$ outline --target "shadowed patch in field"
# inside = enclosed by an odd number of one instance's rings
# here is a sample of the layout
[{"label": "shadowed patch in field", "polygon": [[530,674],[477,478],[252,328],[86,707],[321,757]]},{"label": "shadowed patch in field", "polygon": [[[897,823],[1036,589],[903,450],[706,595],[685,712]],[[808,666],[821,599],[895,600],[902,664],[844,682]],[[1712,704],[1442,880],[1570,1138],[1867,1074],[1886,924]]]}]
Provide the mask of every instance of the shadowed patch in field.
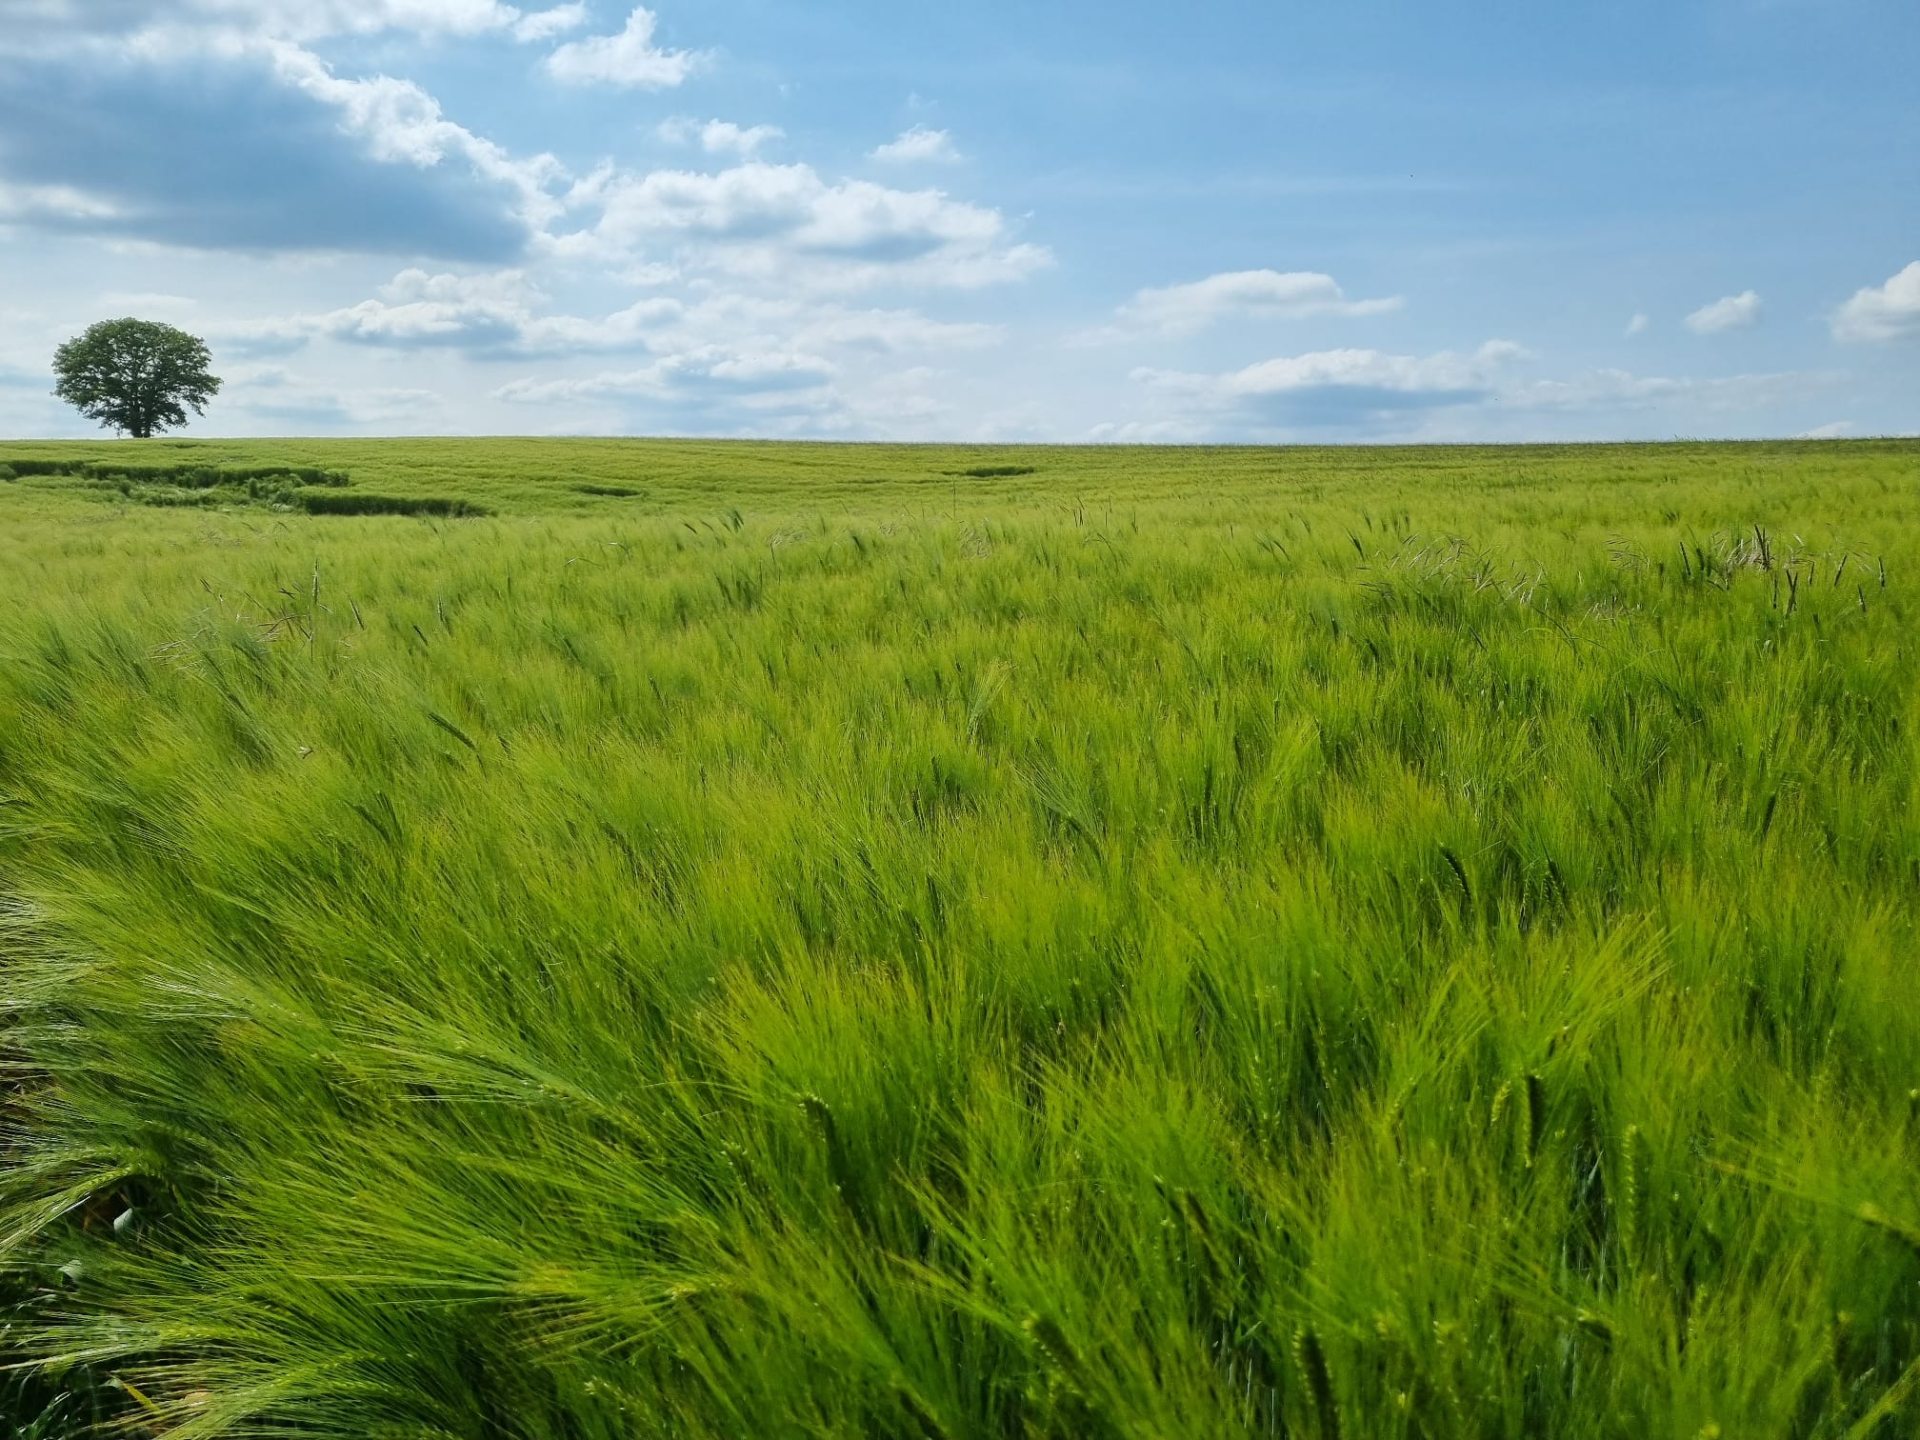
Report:
[{"label": "shadowed patch in field", "polygon": [[396,496],[352,490],[349,473],[310,466],[272,465],[241,467],[186,464],[160,465],[25,459],[12,462],[0,479],[19,477],[76,480],[87,491],[152,507],[221,509],[255,507],[320,516],[390,515],[459,518],[490,514],[488,507],[466,499],[436,496]]}]

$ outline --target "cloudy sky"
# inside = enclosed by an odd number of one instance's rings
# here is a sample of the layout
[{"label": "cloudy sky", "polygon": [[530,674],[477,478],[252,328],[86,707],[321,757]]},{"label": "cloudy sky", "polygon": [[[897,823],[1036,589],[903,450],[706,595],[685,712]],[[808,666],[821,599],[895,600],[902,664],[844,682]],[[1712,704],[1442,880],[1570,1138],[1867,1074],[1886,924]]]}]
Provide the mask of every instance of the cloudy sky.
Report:
[{"label": "cloudy sky", "polygon": [[922,439],[1358,441],[1912,433],[1920,430],[1920,14],[1913,0],[1612,0],[1606,5],[1276,0],[979,0],[941,7],[882,0],[570,0],[0,0],[0,436],[89,434],[47,394],[51,349],[93,320],[134,313],[207,336],[228,386],[196,434],[647,433]]}]

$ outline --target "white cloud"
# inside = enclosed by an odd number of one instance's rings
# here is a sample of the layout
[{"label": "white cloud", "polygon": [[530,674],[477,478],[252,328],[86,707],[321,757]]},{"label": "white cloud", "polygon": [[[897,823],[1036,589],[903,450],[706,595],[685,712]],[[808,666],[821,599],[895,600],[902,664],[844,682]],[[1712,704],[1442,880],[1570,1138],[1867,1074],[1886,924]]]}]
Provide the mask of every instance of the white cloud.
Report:
[{"label": "white cloud", "polygon": [[967,347],[992,341],[977,339],[971,331],[988,327],[944,326],[912,312],[856,311],[732,295],[690,301],[666,296],[648,297],[605,317],[548,316],[525,320],[512,348],[521,354],[558,356],[638,350],[663,355],[717,352],[768,353],[863,350],[886,353]]},{"label": "white cloud", "polygon": [[222,398],[242,416],[241,428],[263,434],[314,433],[343,428],[371,428],[386,434],[443,432],[445,427],[446,397],[434,390],[414,387],[328,387],[289,381],[286,377],[265,371],[225,387]]},{"label": "white cloud", "polygon": [[[60,304],[98,306],[101,292],[125,292],[109,309],[158,310],[161,290],[203,295],[192,324],[212,342],[230,383],[213,428],[243,434],[494,429],[502,423],[749,433],[931,438],[973,429],[993,412],[996,369],[969,360],[1007,335],[960,303],[952,318],[916,309],[903,292],[1019,281],[1052,262],[1001,210],[924,184],[855,179],[759,159],[784,138],[778,127],[698,117],[662,132],[690,148],[684,165],[650,174],[609,161],[589,170],[504,145],[462,122],[407,68],[415,39],[479,40],[491,65],[516,71],[530,59],[577,83],[664,85],[683,77],[702,57],[668,49],[649,8],[634,12],[620,35],[611,2],[585,30],[589,6],[543,0],[154,0],[0,0],[0,54],[59,54],[58,69],[103,76],[102,87],[135,92],[128,115],[172,85],[199,85],[244,103],[209,107],[215,147],[247,105],[274,117],[291,142],[235,151],[252,167],[230,191],[249,190],[259,172],[297,172],[318,135],[335,171],[380,177],[369,190],[403,213],[411,193],[448,195],[446,228],[493,226],[485,245],[368,244],[367,254],[436,255],[440,264],[401,271],[377,289],[334,249],[352,250],[372,206],[335,209],[331,228],[289,220],[297,244],[243,252],[218,269],[148,221],[154,203],[147,189],[98,183],[92,169],[23,171],[0,187],[0,223],[99,234],[131,250]],[[1,431],[46,430],[14,385]],[[248,314],[244,295],[288,294],[284,311]],[[301,208],[277,193],[251,201],[282,214]],[[26,42],[14,22],[32,5]]]},{"label": "white cloud", "polygon": [[1836,312],[1832,324],[1835,338],[1850,342],[1873,342],[1920,337],[1920,260],[1907,266],[1880,286],[1861,289]]},{"label": "white cloud", "polygon": [[293,329],[344,340],[404,347],[428,345],[498,346],[515,343],[531,321],[533,307],[542,298],[518,270],[471,278],[409,269],[382,288],[379,297],[294,324]]},{"label": "white cloud", "polygon": [[97,309],[103,313],[109,312],[122,315],[136,315],[148,318],[158,315],[180,318],[200,308],[196,298],[161,292],[135,292],[113,291],[100,294],[97,298]]},{"label": "white cloud", "polygon": [[1503,389],[1497,402],[1509,409],[1553,411],[1636,411],[1684,406],[1690,412],[1727,412],[1786,404],[1805,399],[1807,392],[1830,383],[1833,376],[1803,373],[1773,373],[1701,378],[1642,376],[1618,369],[1603,369],[1568,380],[1542,380]]},{"label": "white cloud", "polygon": [[1224,373],[1194,373],[1145,368],[1135,370],[1131,377],[1157,394],[1168,413],[1138,417],[1123,425],[1101,427],[1098,438],[1135,442],[1155,439],[1272,438],[1301,434],[1373,436],[1417,431],[1427,416],[1453,409],[1484,406],[1493,401],[1507,365],[1529,356],[1522,346],[1496,339],[1471,352],[1444,351],[1422,357],[1349,347],[1276,358]]},{"label": "white cloud", "polygon": [[663,122],[657,129],[661,139],[673,144],[698,144],[707,154],[731,154],[751,159],[761,148],[785,138],[784,130],[774,125],[741,126],[735,123],[716,119],[701,123],[682,117]]},{"label": "white cloud", "polygon": [[186,8],[251,23],[268,32],[294,39],[316,39],[333,35],[395,30],[424,34],[472,35],[505,28],[521,19],[517,9],[494,0],[190,0]]},{"label": "white cloud", "polygon": [[563,258],[611,260],[644,253],[656,262],[660,245],[677,246],[672,258],[682,269],[715,271],[787,287],[854,289],[890,283],[974,287],[1024,278],[1052,262],[1042,247],[1013,243],[1005,217],[995,210],[956,200],[937,190],[900,190],[857,179],[830,184],[809,165],[750,162],[714,174],[665,169],[642,176],[609,174],[599,178],[591,197],[602,213],[590,227],[552,240],[551,249]]},{"label": "white cloud", "polygon": [[998,326],[941,322],[911,310],[858,309],[810,300],[713,293],[693,297],[647,296],[612,314],[592,317],[543,313],[547,297],[519,270],[476,275],[434,274],[411,268],[399,274],[374,297],[337,309],[214,328],[213,338],[243,353],[278,352],[323,339],[397,350],[460,349],[481,357],[561,357],[625,351],[677,354],[809,352],[830,355],[951,354],[995,345],[1004,337]]},{"label": "white cloud", "polygon": [[870,158],[884,163],[897,164],[956,163],[962,158],[948,131],[916,126],[871,152]]},{"label": "white cloud", "polygon": [[680,301],[655,296],[598,319],[538,314],[547,297],[519,270],[477,275],[432,274],[416,268],[401,272],[374,297],[346,307],[228,327],[214,333],[240,350],[271,351],[296,348],[311,340],[325,339],[398,350],[458,349],[481,355],[567,354],[644,347],[651,327],[677,323],[685,311]]},{"label": "white cloud", "polygon": [[1191,334],[1223,320],[1241,317],[1290,317],[1316,315],[1367,316],[1398,311],[1404,302],[1398,297],[1350,301],[1333,277],[1316,272],[1280,272],[1263,269],[1217,274],[1200,281],[1154,289],[1143,289],[1117,312],[1123,326],[1169,336]]},{"label": "white cloud", "polygon": [[1758,323],[1763,308],[1761,298],[1754,290],[1748,290],[1737,295],[1728,296],[1704,306],[1688,315],[1685,320],[1687,327],[1695,333],[1705,335],[1722,333],[1751,327]]},{"label": "white cloud", "polygon": [[[911,310],[853,310],[831,305],[806,307],[796,319],[795,332],[801,341],[825,348],[865,350],[879,353],[942,352],[990,348],[1002,342],[1006,334],[1000,326],[974,322],[939,322]],[[771,309],[777,309],[781,302],[761,302]]]},{"label": "white cloud", "polygon": [[[492,230],[468,224],[492,255],[511,256],[523,236],[533,259],[600,268],[645,282],[721,275],[749,285],[821,291],[903,286],[978,287],[1022,279],[1053,263],[1047,249],[1018,241],[1001,212],[930,189],[903,189],[861,180],[829,181],[805,164],[771,165],[753,157],[782,134],[777,127],[716,120],[669,125],[667,133],[741,162],[708,175],[672,169],[638,174],[608,163],[578,176],[550,154],[519,155],[447,117],[437,99],[413,81],[384,74],[350,77],[289,36],[402,27],[439,33],[544,30],[574,18],[567,5],[528,12],[490,0],[180,0],[159,13],[173,29],[128,30],[126,16],[154,16],[149,0],[100,0],[122,18],[118,31],[101,22],[117,53],[154,65],[208,58],[264,70],[276,83],[328,108],[373,163],[436,170],[453,187],[470,172],[502,188]],[[558,75],[620,83],[669,83],[700,57],[657,47],[653,13],[635,8],[623,33],[563,45],[547,58]],[[45,186],[0,191],[0,220],[49,225],[91,217],[136,234],[139,214],[119,215],[115,201]],[[203,25],[212,17],[236,23],[228,29],[180,30],[181,16]]]},{"label": "white cloud", "polygon": [[465,37],[505,32],[526,40],[549,38],[585,19],[585,3],[563,4],[552,10],[530,13],[498,0],[136,0],[9,0],[6,32],[0,32],[0,45],[15,43],[62,49],[104,42],[127,52],[152,56],[182,46],[217,41],[269,39],[306,43],[344,36],[394,34]]},{"label": "white cloud", "polygon": [[1710,422],[1718,431],[1740,428],[1718,418],[1774,414],[1837,382],[1833,375],[1800,373],[1753,374],[1695,379],[1637,375],[1618,370],[1595,371],[1565,379],[1532,379],[1514,367],[1533,356],[1511,341],[1493,341],[1473,351],[1414,356],[1363,349],[1334,350],[1281,358],[1217,375],[1139,369],[1133,376],[1161,398],[1160,412],[1101,427],[1092,438],[1118,440],[1261,438],[1330,433],[1358,437],[1471,438],[1504,432],[1538,436],[1543,421],[1557,434],[1577,417],[1596,417],[1597,434],[1647,428],[1625,417],[1666,417],[1655,423],[1690,428]]},{"label": "white cloud", "polygon": [[1644,313],[1636,313],[1629,321],[1624,331],[1626,338],[1634,338],[1646,332],[1651,326],[1651,318]]},{"label": "white cloud", "polygon": [[1213,429],[1205,423],[1185,419],[1179,420],[1107,422],[1096,425],[1087,432],[1086,438],[1092,443],[1122,445],[1182,444],[1202,442],[1213,437]]},{"label": "white cloud", "polygon": [[625,88],[658,89],[676,87],[683,83],[704,58],[695,52],[664,50],[653,45],[658,18],[644,6],[633,9],[622,32],[571,42],[556,49],[547,59],[548,72],[560,82],[577,85],[603,84]]},{"label": "white cloud", "polygon": [[945,373],[923,365],[871,378],[855,395],[841,397],[844,408],[867,430],[895,436],[911,432],[930,439],[934,433],[927,426],[955,413],[954,405],[935,391],[946,378]]},{"label": "white cloud", "polygon": [[1826,440],[1847,438],[1856,433],[1857,428],[1852,421],[1837,421],[1821,425],[1802,432],[1794,438],[1806,440]]},{"label": "white cloud", "polygon": [[564,206],[551,192],[566,181],[566,169],[550,154],[516,159],[502,147],[445,118],[438,101],[413,82],[382,75],[362,80],[341,79],[317,55],[296,45],[273,41],[266,49],[280,81],[340,111],[344,129],[364,139],[374,160],[431,168],[450,156],[465,160],[474,171],[517,192],[522,217],[535,229],[555,219]]},{"label": "white cloud", "polygon": [[584,0],[574,0],[574,3],[563,4],[543,11],[522,14],[513,24],[512,31],[515,39],[523,43],[537,43],[574,30],[585,24],[588,18],[588,10]]},{"label": "white cloud", "polygon": [[[347,79],[306,43],[316,37],[408,25],[418,34],[496,29],[521,17],[516,8],[468,0],[379,0],[366,4],[291,4],[207,0],[91,0],[17,50],[18,28],[0,21],[0,52],[28,86],[3,121],[22,134],[0,136],[0,152],[38,178],[74,178],[99,194],[28,196],[40,228],[213,249],[375,250],[505,257],[560,212],[549,190],[566,176],[552,156],[519,157],[447,118],[437,100],[414,82],[382,73]],[[69,94],[77,111],[92,113],[70,138],[52,139],[32,117],[47,96]],[[406,182],[379,173],[387,165],[439,171],[411,203]],[[201,162],[177,171],[160,156],[170,143],[198,154]],[[162,135],[141,130],[149,111],[165,116]],[[298,214],[302,189],[313,201],[313,214]]]},{"label": "white cloud", "polygon": [[498,388],[493,400],[524,407],[541,417],[539,423],[570,430],[588,428],[610,433],[658,423],[653,417],[665,416],[678,433],[830,436],[897,440],[950,438],[955,431],[954,373],[929,365],[852,366],[800,344],[740,345],[698,347],[665,355],[643,367],[556,379],[529,377]]},{"label": "white cloud", "polygon": [[694,394],[722,394],[750,404],[755,397],[786,398],[796,391],[821,390],[839,371],[827,358],[796,351],[743,351],[714,346],[664,357],[647,366],[624,372],[606,372],[583,378],[515,381],[496,390],[495,398],[512,403],[547,404],[625,397],[671,399]]},{"label": "white cloud", "polygon": [[1487,398],[1501,366],[1528,355],[1522,346],[1496,339],[1469,353],[1443,352],[1419,358],[1367,349],[1341,349],[1273,359],[1223,374],[1198,374],[1141,368],[1133,378],[1168,393],[1190,398],[1209,408],[1264,408],[1271,402],[1301,402],[1302,410],[1325,409],[1342,415],[1474,402]]},{"label": "white cloud", "polygon": [[682,278],[682,272],[678,266],[656,262],[638,261],[609,272],[622,283],[638,288],[656,288],[672,284]]},{"label": "white cloud", "polygon": [[43,219],[73,220],[110,219],[118,214],[118,208],[110,202],[67,185],[15,185],[0,179],[0,226],[12,221]]}]

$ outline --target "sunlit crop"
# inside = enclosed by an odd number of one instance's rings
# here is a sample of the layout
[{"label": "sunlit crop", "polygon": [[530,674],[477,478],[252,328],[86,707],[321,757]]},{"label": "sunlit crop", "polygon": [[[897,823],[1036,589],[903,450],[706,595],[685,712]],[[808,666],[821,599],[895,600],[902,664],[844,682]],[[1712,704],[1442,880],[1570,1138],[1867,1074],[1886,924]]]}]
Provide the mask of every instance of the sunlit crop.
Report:
[{"label": "sunlit crop", "polygon": [[[93,1418],[178,1437],[1348,1437],[1893,1437],[1920,1415],[1920,605],[1920,444],[1381,451],[1024,450],[430,441],[1,447],[0,1038],[7,1067],[0,1214],[1,1413],[24,1435],[68,1435]],[[469,516],[306,513],[312,494],[456,502]],[[117,472],[127,454],[217,474],[207,486]]]}]

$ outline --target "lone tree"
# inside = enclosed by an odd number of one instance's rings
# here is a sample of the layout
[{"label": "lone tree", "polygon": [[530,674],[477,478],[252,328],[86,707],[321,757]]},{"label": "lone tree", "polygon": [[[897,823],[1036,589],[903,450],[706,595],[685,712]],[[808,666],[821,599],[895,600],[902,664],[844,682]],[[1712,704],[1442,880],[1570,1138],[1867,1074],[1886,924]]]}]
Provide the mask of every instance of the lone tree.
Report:
[{"label": "lone tree", "polygon": [[54,394],[103,426],[142,439],[187,424],[187,409],[201,416],[209,400],[219,391],[222,381],[208,372],[210,353],[202,340],[169,325],[128,318],[98,323],[60,347],[53,362],[58,379]]}]

